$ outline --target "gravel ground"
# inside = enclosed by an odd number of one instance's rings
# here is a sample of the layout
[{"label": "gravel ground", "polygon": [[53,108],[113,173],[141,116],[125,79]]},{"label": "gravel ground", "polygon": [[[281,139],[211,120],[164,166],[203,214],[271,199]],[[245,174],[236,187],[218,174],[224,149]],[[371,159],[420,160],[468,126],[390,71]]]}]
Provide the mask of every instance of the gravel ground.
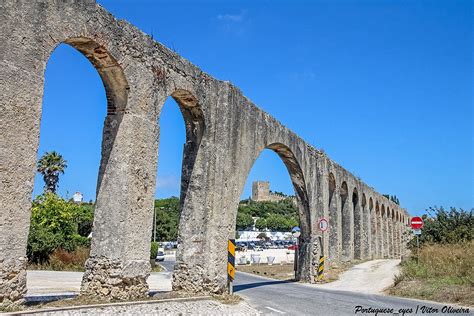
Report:
[{"label": "gravel ground", "polygon": [[358,264],[341,274],[339,280],[330,283],[322,284],[312,284],[308,286],[314,286],[322,288],[355,292],[369,294],[384,294],[384,290],[392,285],[393,285],[394,277],[399,273],[400,269],[399,264],[401,260],[395,259],[382,259],[380,260],[374,260]]},{"label": "gravel ground", "polygon": [[85,308],[66,311],[35,312],[34,315],[108,315],[259,315],[258,311],[254,309],[244,302],[234,305],[226,305],[213,300],[200,300],[198,301],[164,302],[158,303],[148,303],[128,305],[118,305],[101,307]]}]

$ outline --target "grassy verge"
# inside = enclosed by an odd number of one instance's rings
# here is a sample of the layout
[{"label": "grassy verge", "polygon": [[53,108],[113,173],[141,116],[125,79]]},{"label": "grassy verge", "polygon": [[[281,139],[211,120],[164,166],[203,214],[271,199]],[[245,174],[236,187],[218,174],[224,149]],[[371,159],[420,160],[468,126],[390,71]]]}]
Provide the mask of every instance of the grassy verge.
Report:
[{"label": "grassy verge", "polygon": [[445,245],[428,245],[420,249],[419,263],[416,262],[416,258],[412,258],[402,263],[402,270],[399,276],[396,277],[394,286],[388,290],[389,294],[400,296],[431,300],[439,302],[454,303],[469,306],[474,306],[474,242],[469,243]]},{"label": "grassy verge", "polygon": [[239,271],[258,275],[280,280],[290,281],[294,280],[294,268],[293,264],[275,265],[266,265],[268,264],[257,265],[239,265],[235,268]]}]

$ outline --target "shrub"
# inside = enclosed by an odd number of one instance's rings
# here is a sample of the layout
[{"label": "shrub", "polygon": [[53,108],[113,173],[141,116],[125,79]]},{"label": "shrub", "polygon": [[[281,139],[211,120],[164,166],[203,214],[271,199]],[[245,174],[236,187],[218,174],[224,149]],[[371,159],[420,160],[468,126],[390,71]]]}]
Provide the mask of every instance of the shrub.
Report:
[{"label": "shrub", "polygon": [[[79,227],[85,222],[90,220],[93,216],[93,212],[92,208],[85,208],[80,205],[67,201],[52,193],[46,193],[39,196],[33,201],[31,217],[30,231],[28,239],[27,252],[28,258],[30,262],[39,263],[43,263],[47,261],[54,250],[60,248],[68,252],[74,252],[78,246],[87,247],[91,244],[89,240],[86,236],[79,234]],[[88,234],[87,229],[82,232]]]},{"label": "shrub", "polygon": [[[427,244],[432,244],[436,243],[447,244],[461,243],[468,242],[474,239],[474,221],[473,210],[467,211],[460,209],[452,208],[448,211],[444,210],[444,208],[431,207],[427,210],[427,214],[423,215],[424,225],[419,239],[420,241],[420,245]],[[411,249],[416,247],[416,240],[412,239],[408,245]]]},{"label": "shrub", "polygon": [[157,242],[151,242],[150,255],[150,259],[155,259],[157,257],[159,245]]},{"label": "shrub", "polygon": [[85,263],[88,258],[89,258],[90,248],[84,247],[78,247],[77,249],[71,252],[65,250],[60,248],[55,249],[51,254],[46,261],[42,263],[30,264],[28,268],[31,269],[43,270],[64,271],[84,271]]}]

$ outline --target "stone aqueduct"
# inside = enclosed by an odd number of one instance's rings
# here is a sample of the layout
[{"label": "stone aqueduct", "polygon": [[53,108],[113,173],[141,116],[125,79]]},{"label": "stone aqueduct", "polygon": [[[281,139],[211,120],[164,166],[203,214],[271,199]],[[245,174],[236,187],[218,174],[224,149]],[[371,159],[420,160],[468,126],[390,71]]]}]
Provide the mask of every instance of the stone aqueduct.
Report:
[{"label": "stone aqueduct", "polygon": [[150,272],[149,255],[157,163],[160,112],[166,99],[172,96],[180,106],[186,125],[186,141],[183,159],[181,193],[182,216],[179,229],[180,244],[173,280],[173,289],[199,293],[218,293],[226,290],[227,239],[234,236],[237,206],[245,181],[254,162],[264,149],[270,149],[277,153],[285,164],[291,177],[299,204],[302,233],[300,240],[298,277],[303,281],[313,283],[317,259],[320,253],[318,219],[324,216],[329,219],[331,227],[323,241],[324,251],[331,261],[373,258],[400,257],[405,251],[408,213],[378,193],[256,106],[229,82],[216,80],[186,60],[125,21],[117,19],[93,1],[25,1],[7,0],[0,3],[1,36],[0,47],[0,181],[0,302],[4,303],[20,300],[26,291],[26,249],[42,107],[45,68],[49,57],[58,44],[67,43],[86,56],[101,76],[107,95],[107,114],[103,130],[102,155],[98,180],[92,247],[82,285],[82,292],[119,299],[142,297],[148,292],[146,280]]}]

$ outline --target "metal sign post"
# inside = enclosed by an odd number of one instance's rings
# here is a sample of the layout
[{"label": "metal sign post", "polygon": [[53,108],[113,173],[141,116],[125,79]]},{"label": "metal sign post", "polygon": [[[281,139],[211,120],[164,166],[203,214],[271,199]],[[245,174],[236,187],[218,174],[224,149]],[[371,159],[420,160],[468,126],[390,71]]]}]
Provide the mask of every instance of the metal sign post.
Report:
[{"label": "metal sign post", "polygon": [[421,228],[423,227],[424,223],[422,218],[420,217],[412,217],[410,223],[411,221],[411,226],[415,235],[416,235],[417,245],[417,265],[419,262],[419,235],[421,235]]},{"label": "metal sign post", "polygon": [[299,247],[298,238],[300,237],[301,233],[301,231],[299,227],[293,227],[292,232],[293,237],[297,238],[296,239],[296,242],[294,256],[294,266],[295,276],[295,280],[297,280],[298,262],[298,253]]},{"label": "metal sign post", "polygon": [[227,267],[228,279],[228,284],[229,294],[232,295],[233,293],[233,281],[235,277],[235,239],[229,239],[228,242],[228,263]]},{"label": "metal sign post", "polygon": [[416,235],[417,241],[417,264],[419,264],[419,236],[418,234]]},{"label": "metal sign post", "polygon": [[318,226],[321,231],[321,236],[319,237],[321,253],[320,255],[318,268],[317,279],[318,281],[322,281],[324,277],[324,266],[325,262],[324,249],[324,242],[323,244],[324,236],[324,232],[328,229],[329,225],[328,220],[324,218],[321,218],[318,222]]}]

